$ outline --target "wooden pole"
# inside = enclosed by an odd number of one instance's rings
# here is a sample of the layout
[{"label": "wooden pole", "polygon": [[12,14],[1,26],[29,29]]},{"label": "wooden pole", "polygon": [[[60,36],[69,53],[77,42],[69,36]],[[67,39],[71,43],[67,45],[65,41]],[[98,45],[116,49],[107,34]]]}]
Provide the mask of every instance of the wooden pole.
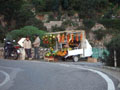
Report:
[{"label": "wooden pole", "polygon": [[114,50],[114,67],[117,67],[117,61],[116,54],[116,50]]}]

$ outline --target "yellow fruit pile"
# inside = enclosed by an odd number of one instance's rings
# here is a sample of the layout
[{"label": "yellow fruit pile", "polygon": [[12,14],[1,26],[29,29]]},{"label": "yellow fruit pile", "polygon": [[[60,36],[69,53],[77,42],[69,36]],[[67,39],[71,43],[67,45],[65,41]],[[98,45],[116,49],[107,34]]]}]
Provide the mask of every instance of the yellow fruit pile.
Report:
[{"label": "yellow fruit pile", "polygon": [[57,54],[59,56],[64,56],[68,53],[67,52],[66,50],[62,51],[58,51]]}]

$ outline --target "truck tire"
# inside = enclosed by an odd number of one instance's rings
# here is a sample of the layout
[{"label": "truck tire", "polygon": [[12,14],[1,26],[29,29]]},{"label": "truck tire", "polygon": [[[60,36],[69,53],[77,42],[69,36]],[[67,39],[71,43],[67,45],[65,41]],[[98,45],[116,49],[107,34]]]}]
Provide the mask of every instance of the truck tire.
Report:
[{"label": "truck tire", "polygon": [[73,60],[74,62],[78,62],[79,60],[78,56],[73,56]]}]

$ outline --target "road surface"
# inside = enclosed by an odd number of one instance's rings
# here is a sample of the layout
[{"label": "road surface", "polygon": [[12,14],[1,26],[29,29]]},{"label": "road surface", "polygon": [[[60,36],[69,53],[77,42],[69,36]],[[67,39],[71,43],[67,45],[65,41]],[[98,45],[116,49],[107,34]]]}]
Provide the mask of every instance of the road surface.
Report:
[{"label": "road surface", "polygon": [[64,64],[57,63],[53,63],[34,61],[22,61],[4,60],[0,60],[0,90],[117,90],[118,80],[104,73],[91,69],[87,68],[83,66],[79,66]]}]

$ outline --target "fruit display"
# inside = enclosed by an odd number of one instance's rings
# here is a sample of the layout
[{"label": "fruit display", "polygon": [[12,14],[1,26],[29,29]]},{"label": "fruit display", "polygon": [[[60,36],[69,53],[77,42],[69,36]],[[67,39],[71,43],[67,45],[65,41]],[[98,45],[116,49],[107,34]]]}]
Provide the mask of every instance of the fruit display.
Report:
[{"label": "fruit display", "polygon": [[63,56],[67,55],[67,51],[65,50],[63,51],[58,51],[56,55],[59,56]]},{"label": "fruit display", "polygon": [[42,41],[43,39],[43,43],[49,45],[47,46],[51,47],[55,46],[56,38],[56,36],[54,35],[45,35],[44,37],[43,35]]},{"label": "fruit display", "polygon": [[44,55],[47,57],[52,56],[52,53],[50,52],[48,52]]},{"label": "fruit display", "polygon": [[67,52],[76,48],[74,47],[78,47],[81,43],[81,42],[83,39],[84,34],[81,32],[75,31],[77,32],[72,32],[68,31],[68,32],[66,31],[62,31],[64,32],[59,32],[55,33],[57,32],[48,33],[44,36],[43,37],[43,43],[48,46],[50,50],[45,55],[46,58],[51,59],[51,58],[56,59],[63,58],[69,53]]}]

